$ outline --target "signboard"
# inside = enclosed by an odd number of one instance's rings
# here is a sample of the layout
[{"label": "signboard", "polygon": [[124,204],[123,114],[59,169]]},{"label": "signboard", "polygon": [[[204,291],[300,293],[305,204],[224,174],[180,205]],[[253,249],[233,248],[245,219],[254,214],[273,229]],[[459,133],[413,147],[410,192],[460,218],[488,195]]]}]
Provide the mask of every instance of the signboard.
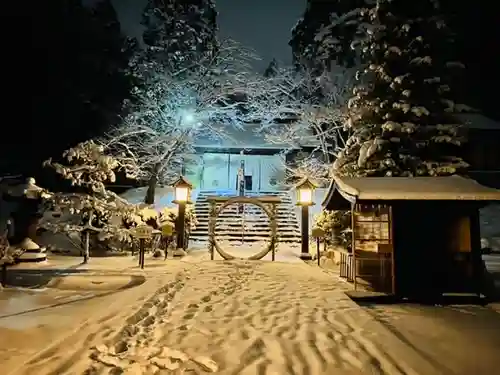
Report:
[{"label": "signboard", "polygon": [[313,228],[312,231],[312,237],[319,238],[321,238],[325,236],[325,232],[320,228]]},{"label": "signboard", "polygon": [[140,225],[136,227],[133,233],[134,233],[134,236],[140,239],[147,239],[151,237],[152,235],[153,228],[147,225]]}]

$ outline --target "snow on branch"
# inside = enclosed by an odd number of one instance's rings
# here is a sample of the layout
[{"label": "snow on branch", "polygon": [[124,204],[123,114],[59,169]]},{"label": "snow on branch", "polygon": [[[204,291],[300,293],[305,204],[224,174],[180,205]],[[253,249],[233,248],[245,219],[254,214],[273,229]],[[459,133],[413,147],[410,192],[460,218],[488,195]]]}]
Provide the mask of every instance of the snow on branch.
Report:
[{"label": "snow on branch", "polygon": [[228,128],[242,128],[244,124],[262,116],[265,111],[268,100],[265,94],[265,78],[255,73],[252,68],[252,62],[258,59],[254,52],[231,40],[227,40],[221,43],[216,53],[202,56],[199,60],[190,62],[189,66],[173,71],[157,62],[144,61],[140,59],[131,68],[136,76],[143,82],[134,89],[135,100],[126,104],[131,112],[114,130],[109,133],[104,142],[109,149],[133,156],[140,170],[138,178],[148,180],[153,177],[160,181],[170,181],[177,173],[181,164],[193,153],[196,140],[203,139],[223,139],[227,136]]},{"label": "snow on branch", "polygon": [[331,162],[337,154],[342,143],[342,136],[344,117],[342,109],[351,88],[354,75],[349,69],[337,68],[328,71],[324,71],[320,76],[305,70],[300,72],[282,69],[273,77],[266,82],[266,89],[267,103],[266,114],[261,121],[260,131],[264,134],[268,141],[277,145],[284,149],[283,158],[294,150],[302,150],[295,159],[294,163],[284,163],[288,174],[292,181],[306,177],[312,178],[318,181],[327,180]]},{"label": "snow on branch", "polygon": [[44,162],[44,166],[48,166],[52,168],[65,179],[70,180],[73,186],[80,186],[88,188],[95,193],[99,193],[104,195],[110,193],[106,190],[104,182],[116,182],[116,172],[120,171],[124,173],[127,177],[132,179],[136,177],[138,173],[138,168],[134,154],[123,152],[114,156],[106,154],[107,146],[91,140],[79,144],[75,147],[68,150],[63,153],[63,158],[67,161],[67,165],[55,162],[50,159]]},{"label": "snow on branch", "polygon": [[[115,181],[117,172],[122,171],[130,178],[136,176],[138,172],[134,159],[126,155],[121,158],[106,154],[107,148],[103,145],[93,141],[88,141],[79,144],[63,153],[68,164],[55,163],[50,160],[46,161],[44,165],[54,168],[56,172],[66,179],[70,180],[72,185],[83,188],[86,192],[70,193],[51,192],[43,190],[42,197],[50,208],[50,215],[45,215],[40,224],[46,229],[55,232],[75,232],[90,231],[99,233],[101,237],[112,236],[118,237],[122,240],[130,237],[130,233],[124,226],[124,222],[142,223],[140,212],[147,208],[143,205],[133,205],[113,192],[106,189],[105,184]],[[95,217],[107,218],[106,225],[102,227],[94,226]]]},{"label": "snow on branch", "polygon": [[4,266],[13,264],[26,250],[16,247],[10,246],[9,242],[7,238],[7,233],[5,233],[0,235],[0,266]]}]

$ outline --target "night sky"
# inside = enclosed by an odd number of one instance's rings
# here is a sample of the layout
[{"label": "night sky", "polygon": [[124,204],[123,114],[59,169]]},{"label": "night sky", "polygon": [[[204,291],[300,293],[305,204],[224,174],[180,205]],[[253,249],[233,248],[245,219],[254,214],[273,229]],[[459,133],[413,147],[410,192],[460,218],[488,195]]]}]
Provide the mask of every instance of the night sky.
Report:
[{"label": "night sky", "polygon": [[[286,63],[291,63],[291,50],[287,44],[291,36],[291,30],[305,10],[306,0],[215,0],[219,14],[218,20],[221,36],[234,39],[256,50],[262,59],[256,69],[264,69],[274,57]],[[123,31],[128,35],[140,37],[142,33],[140,22],[141,18],[141,13],[145,4],[145,0],[112,0],[121,22]]]}]

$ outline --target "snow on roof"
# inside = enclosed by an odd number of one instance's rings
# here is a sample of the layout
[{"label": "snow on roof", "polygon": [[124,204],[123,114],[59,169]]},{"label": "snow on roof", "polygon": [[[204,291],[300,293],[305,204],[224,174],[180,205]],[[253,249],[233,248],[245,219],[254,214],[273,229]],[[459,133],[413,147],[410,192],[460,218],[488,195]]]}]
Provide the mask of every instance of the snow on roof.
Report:
[{"label": "snow on roof", "polygon": [[[220,130],[221,135],[211,136],[207,135],[199,136],[195,141],[194,147],[199,148],[235,148],[258,149],[298,149],[301,147],[315,147],[313,140],[308,140],[307,144],[293,145],[277,142],[273,142],[267,139],[264,133],[259,132],[260,124],[245,124],[243,128],[232,127],[228,126]],[[312,135],[306,138],[313,138]]]},{"label": "snow on roof", "polygon": [[329,206],[334,194],[337,192],[345,199],[353,202],[361,200],[433,200],[488,201],[500,201],[500,190],[487,187],[481,185],[473,179],[457,176],[450,176],[446,177],[372,177],[346,178],[334,177],[330,185],[329,190],[321,206]]},{"label": "snow on roof", "polygon": [[485,116],[477,113],[461,113],[455,115],[455,118],[464,123],[468,128],[473,129],[498,130],[500,130],[500,122],[496,121]]}]

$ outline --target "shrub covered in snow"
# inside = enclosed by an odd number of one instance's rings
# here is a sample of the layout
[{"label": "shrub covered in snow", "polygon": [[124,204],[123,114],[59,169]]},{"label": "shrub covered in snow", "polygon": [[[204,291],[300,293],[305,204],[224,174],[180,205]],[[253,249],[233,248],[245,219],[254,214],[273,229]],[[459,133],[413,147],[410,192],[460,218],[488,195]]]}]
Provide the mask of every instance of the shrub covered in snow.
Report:
[{"label": "shrub covered in snow", "polygon": [[[54,169],[74,185],[82,188],[84,192],[72,193],[56,193],[44,191],[42,195],[48,208],[40,223],[40,227],[53,232],[66,234],[74,245],[81,248],[88,258],[89,249],[118,251],[127,250],[134,246],[136,241],[131,230],[139,225],[146,224],[158,230],[165,221],[175,223],[177,216],[177,208],[168,208],[158,211],[143,203],[139,204],[133,204],[106,189],[105,183],[115,182],[115,172],[122,171],[131,178],[137,175],[137,168],[132,159],[123,158],[107,155],[104,147],[93,141],[89,141],[80,144],[64,153],[67,164],[53,163],[50,159],[46,164]],[[189,229],[197,223],[194,214],[189,208],[186,212],[186,224]],[[75,233],[80,234],[81,243],[74,243]]]},{"label": "shrub covered in snow", "polygon": [[13,264],[23,253],[25,251],[17,247],[11,247],[8,240],[6,235],[0,235],[0,266]]},{"label": "shrub covered in snow", "polygon": [[331,245],[336,240],[338,245],[346,249],[350,249],[352,244],[351,229],[352,228],[351,221],[351,215],[350,211],[332,211],[324,210],[314,217],[314,226],[324,231],[325,235],[325,241]]}]

